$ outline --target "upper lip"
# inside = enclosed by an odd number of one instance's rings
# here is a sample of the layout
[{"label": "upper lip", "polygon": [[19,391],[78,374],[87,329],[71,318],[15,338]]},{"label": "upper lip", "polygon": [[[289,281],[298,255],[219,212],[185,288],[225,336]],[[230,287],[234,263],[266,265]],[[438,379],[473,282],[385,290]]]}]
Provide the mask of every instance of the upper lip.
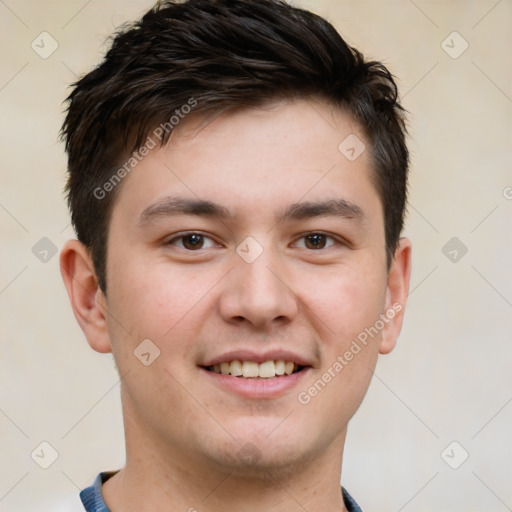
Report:
[{"label": "upper lip", "polygon": [[207,360],[202,366],[208,367],[225,362],[230,362],[234,360],[242,361],[250,361],[260,363],[272,360],[274,361],[281,360],[288,362],[293,362],[300,366],[312,366],[311,360],[293,352],[285,350],[276,349],[263,352],[257,352],[250,350],[239,350],[226,352],[218,356],[213,357]]}]

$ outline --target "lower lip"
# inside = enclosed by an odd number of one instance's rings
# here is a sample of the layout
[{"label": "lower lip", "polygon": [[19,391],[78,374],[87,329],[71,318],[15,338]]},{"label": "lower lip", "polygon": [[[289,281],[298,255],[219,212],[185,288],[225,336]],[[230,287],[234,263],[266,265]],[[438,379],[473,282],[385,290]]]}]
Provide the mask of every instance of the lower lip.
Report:
[{"label": "lower lip", "polygon": [[296,386],[309,372],[312,368],[305,368],[300,371],[290,375],[264,379],[258,378],[251,378],[235,377],[228,375],[220,374],[201,368],[201,371],[216,385],[230,392],[235,393],[245,398],[254,399],[269,399],[278,397],[289,391]]}]

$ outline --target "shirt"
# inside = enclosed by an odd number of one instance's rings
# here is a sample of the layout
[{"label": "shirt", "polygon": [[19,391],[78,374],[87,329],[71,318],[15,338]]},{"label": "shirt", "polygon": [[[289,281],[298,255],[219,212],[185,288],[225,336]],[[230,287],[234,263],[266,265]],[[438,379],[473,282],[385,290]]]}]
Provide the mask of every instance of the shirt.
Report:
[{"label": "shirt", "polygon": [[[86,512],[111,512],[106,505],[101,492],[102,484],[108,480],[108,479],[119,471],[111,471],[109,472],[102,472],[98,474],[92,486],[83,489],[80,493],[80,498],[85,508]],[[355,501],[343,487],[341,488],[345,506],[349,512],[362,512],[360,508]]]}]

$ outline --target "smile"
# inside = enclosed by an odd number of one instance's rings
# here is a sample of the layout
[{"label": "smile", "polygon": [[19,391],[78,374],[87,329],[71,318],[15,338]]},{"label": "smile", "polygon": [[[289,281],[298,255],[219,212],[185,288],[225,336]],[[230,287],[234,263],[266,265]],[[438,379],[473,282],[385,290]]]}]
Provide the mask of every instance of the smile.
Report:
[{"label": "smile", "polygon": [[235,360],[231,361],[225,361],[215,365],[206,367],[207,370],[218,374],[229,375],[236,377],[250,379],[268,379],[283,376],[287,376],[300,371],[303,367],[291,361],[277,360],[270,360],[260,363],[253,361],[246,361]]}]

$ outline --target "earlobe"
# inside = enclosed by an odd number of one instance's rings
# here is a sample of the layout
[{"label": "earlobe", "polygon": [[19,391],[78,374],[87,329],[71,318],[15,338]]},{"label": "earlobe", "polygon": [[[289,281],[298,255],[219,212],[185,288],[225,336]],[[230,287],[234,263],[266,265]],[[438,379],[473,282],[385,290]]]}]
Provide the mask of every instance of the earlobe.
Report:
[{"label": "earlobe", "polygon": [[90,345],[95,350],[102,353],[112,352],[108,331],[106,298],[100,288],[89,252],[85,246],[77,240],[69,240],[64,246],[60,255],[60,265],[61,273],[73,310],[74,314]]},{"label": "earlobe", "polygon": [[388,274],[387,290],[386,295],[386,307],[385,314],[387,321],[382,333],[382,338],[379,350],[380,354],[386,354],[392,351],[395,346],[402,327],[404,313],[409,287],[411,268],[411,242],[406,238],[401,238]]}]

